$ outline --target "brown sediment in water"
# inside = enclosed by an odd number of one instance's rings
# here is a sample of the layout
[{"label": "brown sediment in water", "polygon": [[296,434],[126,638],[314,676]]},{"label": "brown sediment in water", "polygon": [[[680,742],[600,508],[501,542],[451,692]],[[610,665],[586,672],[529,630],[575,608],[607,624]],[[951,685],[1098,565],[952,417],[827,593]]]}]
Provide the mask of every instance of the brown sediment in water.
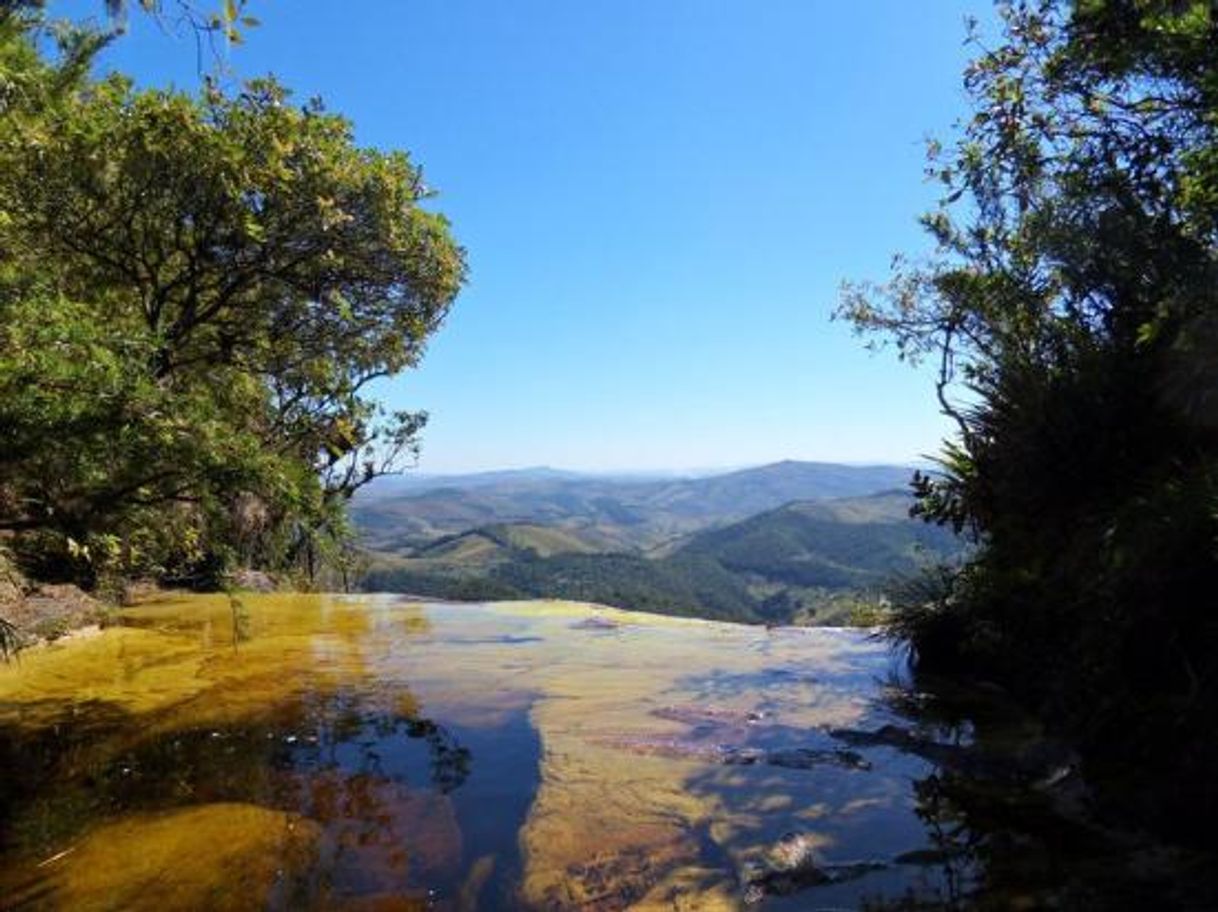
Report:
[{"label": "brown sediment in water", "polygon": [[[813,684],[792,685],[783,692],[765,694],[743,687],[722,693],[713,707],[674,709],[674,701],[690,698],[685,679],[709,668],[724,676],[745,675],[786,660],[818,663],[826,670],[842,661],[840,644],[830,648],[817,638],[773,638],[758,628],[667,619],[653,625],[647,617],[617,611],[609,614],[621,627],[619,639],[588,633],[577,654],[556,655],[539,671],[540,693],[531,715],[543,738],[542,784],[521,837],[527,863],[522,889],[527,902],[546,909],[738,909],[739,893],[734,867],[713,869],[699,863],[699,835],[731,816],[714,795],[689,790],[688,779],[715,759],[683,743],[689,721],[698,716],[737,724],[760,716],[756,703],[763,695],[781,703],[792,724],[825,725],[860,716],[863,706],[850,700],[822,698]],[[639,751],[620,742],[623,730],[631,731],[635,748],[642,744],[675,746],[673,750]]]},{"label": "brown sediment in water", "polygon": [[68,910],[162,910],[193,908],[240,910],[265,906],[273,899],[288,900],[294,879],[306,875],[315,857],[320,828],[306,818],[249,805],[224,803],[199,806],[165,813],[136,815],[94,829],[52,857],[40,862],[25,882],[6,885],[7,902],[15,908],[54,908]]},{"label": "brown sediment in water", "polygon": [[146,718],[151,726],[172,727],[188,719],[193,726],[229,720],[260,712],[291,694],[356,680],[365,675],[362,639],[367,631],[367,616],[353,607],[318,613],[316,596],[280,595],[262,597],[255,629],[242,640],[233,633],[232,611],[225,596],[175,596],[123,614],[140,626],[115,626],[88,640],[58,644],[24,654],[9,668],[0,669],[0,721],[16,716],[27,728],[45,724],[65,707],[99,703],[125,715]]},{"label": "brown sediment in water", "polygon": [[[437,712],[447,724],[490,730],[525,710],[541,741],[539,785],[518,836],[522,860],[517,897],[524,906],[558,910],[737,909],[741,904],[739,866],[765,850],[764,823],[776,813],[816,826],[853,795],[827,800],[824,813],[804,814],[787,791],[793,780],[777,774],[751,780],[697,750],[647,751],[639,745],[689,744],[691,726],[719,726],[742,738],[773,720],[810,730],[857,725],[867,711],[868,697],[820,683],[876,649],[855,639],[652,616],[561,602],[517,603],[436,609],[395,599],[271,594],[239,597],[169,595],[121,612],[121,625],[91,639],[37,651],[0,672],[0,724],[30,735],[103,712],[117,721],[60,758],[59,775],[68,783],[149,741],[214,730],[221,751],[227,731],[262,725],[268,738],[305,743],[317,735],[309,708],[358,692],[362,710],[401,720]],[[104,890],[140,898],[155,869],[179,890],[161,908],[198,905],[232,869],[261,896],[267,869],[255,858],[339,846],[362,874],[358,893],[311,894],[327,908],[421,909],[426,895],[400,886],[406,879],[444,878],[461,884],[447,908],[477,908],[500,864],[492,854],[463,860],[462,832],[448,797],[397,786],[370,762],[366,774],[259,772],[258,794],[276,795],[289,809],[230,803],[190,804],[166,811],[90,821],[88,815],[24,828],[43,834],[16,849],[6,867],[24,877],[44,857],[72,847],[72,852],[43,871],[60,895],[87,905]],[[180,879],[173,854],[149,849],[133,867],[122,862],[156,836],[190,857]],[[192,829],[223,845],[220,851],[191,853],[186,842]],[[722,792],[755,781],[756,799],[727,806]],[[789,676],[758,685],[755,676],[776,668],[794,669]],[[301,837],[276,843],[289,823]],[[107,870],[91,876],[75,857]],[[812,833],[807,839],[831,846],[832,839]],[[239,823],[249,835],[225,837]],[[709,862],[708,843],[721,854]]]}]

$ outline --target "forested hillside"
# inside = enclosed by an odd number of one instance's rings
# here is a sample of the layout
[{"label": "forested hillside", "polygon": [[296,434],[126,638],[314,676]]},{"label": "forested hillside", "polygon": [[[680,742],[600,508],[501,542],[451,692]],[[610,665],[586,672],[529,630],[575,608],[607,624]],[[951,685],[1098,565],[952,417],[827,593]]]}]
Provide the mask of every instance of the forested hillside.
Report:
[{"label": "forested hillside", "polygon": [[[607,536],[601,523],[544,526],[533,523],[496,523],[435,539],[403,553],[378,553],[363,583],[364,588],[464,599],[540,597],[570,598],[656,612],[755,622],[848,623],[880,603],[889,585],[915,576],[925,567],[957,556],[962,542],[950,532],[910,519],[911,496],[898,491],[858,498],[793,503],[740,521],[697,532],[647,549],[645,533],[631,543],[629,528]],[[721,489],[741,481],[732,477]]]},{"label": "forested hillside", "polygon": [[895,576],[909,576],[930,560],[953,554],[960,548],[958,539],[948,530],[909,521],[910,497],[906,492],[892,492],[867,498],[793,503],[724,528],[697,533],[676,549],[676,556],[709,558],[733,573],[755,576],[770,582],[830,589],[880,589]]}]

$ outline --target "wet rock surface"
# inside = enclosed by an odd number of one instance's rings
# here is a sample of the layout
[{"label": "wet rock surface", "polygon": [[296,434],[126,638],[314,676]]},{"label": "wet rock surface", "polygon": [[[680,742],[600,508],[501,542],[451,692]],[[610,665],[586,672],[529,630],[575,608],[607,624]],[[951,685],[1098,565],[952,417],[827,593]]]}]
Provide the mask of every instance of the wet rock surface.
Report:
[{"label": "wet rock surface", "polygon": [[574,622],[569,627],[574,630],[582,630],[608,632],[616,631],[621,627],[620,623],[612,619],[599,615],[593,615]]},{"label": "wet rock surface", "polygon": [[0,606],[0,615],[16,629],[16,646],[23,648],[42,642],[54,642],[84,628],[93,628],[107,620],[107,612],[103,604],[73,584],[42,584],[23,589],[10,586],[7,591],[8,596]]},{"label": "wet rock surface", "polygon": [[749,905],[759,904],[768,896],[787,896],[815,887],[842,883],[863,877],[870,873],[887,868],[889,864],[879,861],[859,861],[843,863],[828,863],[819,858],[816,840],[805,833],[792,832],[784,835],[768,850],[762,859],[748,864],[742,874],[744,902]]},{"label": "wet rock surface", "polygon": [[232,587],[238,590],[257,593],[269,593],[277,591],[279,587],[276,579],[266,572],[247,568],[241,568],[233,572],[231,579]]},{"label": "wet rock surface", "polygon": [[886,747],[923,758],[950,772],[989,779],[1005,779],[1035,783],[1046,789],[1061,785],[1076,772],[1079,760],[1076,753],[1063,744],[1046,739],[1037,739],[1012,751],[1002,752],[982,748],[975,745],[946,743],[909,728],[888,724],[874,730],[836,728],[827,730],[830,737],[857,748]]},{"label": "wet rock surface", "polygon": [[685,734],[619,733],[600,737],[599,743],[640,754],[692,760],[731,766],[767,766],[795,770],[807,770],[820,766],[832,766],[844,769],[865,771],[871,769],[871,763],[857,750],[800,746],[769,747],[751,743],[759,729],[777,726],[774,713],[761,709],[739,710],[715,706],[669,705],[650,711],[655,718],[680,723],[690,728]]},{"label": "wet rock surface", "polygon": [[[1184,856],[1117,842],[1059,814],[1055,803],[1078,778],[1067,752],[1017,726],[1008,732],[894,708],[885,684],[893,659],[882,645],[841,632],[774,632],[556,603],[449,605],[409,603],[399,598],[276,595],[243,595],[240,615],[226,597],[166,595],[121,612],[118,625],[63,648],[32,650],[0,674],[0,866],[0,897],[33,884],[89,905],[98,890],[124,897],[132,909],[208,908],[208,891],[236,871],[263,909],[352,908],[733,912],[758,903],[768,912],[839,908],[1014,908],[1112,908],[1112,896],[1134,896],[1147,908],[1179,908],[1181,869],[1208,870]],[[305,868],[287,896],[260,861],[277,853]],[[179,848],[192,871],[169,900],[145,884],[173,883]],[[208,850],[180,841],[205,825],[218,835]],[[172,852],[140,851],[149,839],[179,847]],[[307,839],[279,842],[289,823]]]}]

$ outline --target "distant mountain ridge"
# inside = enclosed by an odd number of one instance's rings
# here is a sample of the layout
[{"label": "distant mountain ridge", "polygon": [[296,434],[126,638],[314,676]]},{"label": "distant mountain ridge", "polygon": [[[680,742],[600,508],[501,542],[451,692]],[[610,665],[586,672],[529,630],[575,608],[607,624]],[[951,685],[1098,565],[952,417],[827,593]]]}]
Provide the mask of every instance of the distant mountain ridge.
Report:
[{"label": "distant mountain ridge", "polygon": [[[563,469],[544,465],[457,473],[430,473],[410,471],[380,478],[359,493],[356,499],[365,500],[420,493],[441,489],[468,489],[561,481],[636,484],[678,483],[755,474],[818,474],[827,481],[841,469],[846,476],[877,471],[898,470],[912,472],[916,466],[884,463],[864,464],[833,463],[818,461],[783,460],[756,466],[729,467],[720,469],[656,470],[608,470],[600,471]],[[837,496],[851,496],[845,492]]]},{"label": "distant mountain ridge", "polygon": [[707,526],[733,521],[795,501],[860,496],[906,485],[914,470],[911,466],[853,466],[829,463],[786,461],[763,466],[696,478],[638,480],[581,475],[550,469],[513,470],[450,478],[442,486],[371,493],[355,500],[352,516],[372,547],[411,548],[436,538],[495,523],[526,523],[595,525],[614,538],[627,538],[643,550]]},{"label": "distant mountain ridge", "polygon": [[528,467],[453,474],[434,474],[407,472],[402,474],[385,476],[376,480],[373,485],[361,492],[360,499],[376,498],[448,488],[467,489],[519,482],[548,481],[563,479],[571,480],[588,477],[583,473],[544,466]]},{"label": "distant mountain ridge", "polygon": [[[562,597],[659,612],[743,621],[842,623],[874,603],[891,579],[916,574],[925,564],[957,555],[963,546],[949,531],[909,518],[912,496],[904,487],[913,468],[785,462],[703,478],[645,482],[513,475],[488,484],[441,488],[360,505],[366,535],[378,555],[366,587],[456,598]],[[825,496],[862,490],[848,497]]]}]

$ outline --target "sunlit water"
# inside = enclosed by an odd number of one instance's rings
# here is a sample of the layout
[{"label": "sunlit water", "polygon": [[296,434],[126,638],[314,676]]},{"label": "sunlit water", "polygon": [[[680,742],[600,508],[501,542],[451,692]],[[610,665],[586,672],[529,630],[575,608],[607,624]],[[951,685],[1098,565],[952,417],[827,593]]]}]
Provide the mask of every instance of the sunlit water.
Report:
[{"label": "sunlit water", "polygon": [[394,597],[272,596],[173,598],[124,611],[119,625],[90,638],[27,652],[0,674],[0,909],[175,909],[793,909],[850,908],[912,894],[926,898],[957,891],[972,875],[966,864],[943,861],[918,810],[914,785],[934,770],[926,760],[883,746],[848,746],[837,729],[874,730],[896,718],[883,696],[898,668],[888,649],[860,632],[763,628],[670,619],[554,602],[484,605],[417,604]]}]

